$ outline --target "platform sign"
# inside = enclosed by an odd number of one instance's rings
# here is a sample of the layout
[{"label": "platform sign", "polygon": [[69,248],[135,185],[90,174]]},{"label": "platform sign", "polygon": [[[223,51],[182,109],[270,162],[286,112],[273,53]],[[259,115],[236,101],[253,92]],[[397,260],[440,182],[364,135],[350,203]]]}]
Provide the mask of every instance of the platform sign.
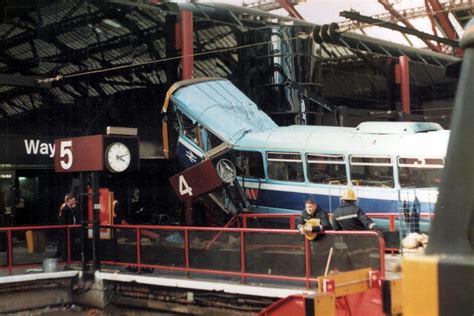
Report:
[{"label": "platform sign", "polygon": [[54,162],[55,147],[54,144],[54,137],[52,136],[22,135],[0,134],[0,164],[35,166],[51,167]]},{"label": "platform sign", "polygon": [[94,135],[89,136],[59,139],[55,140],[55,158],[54,160],[56,172],[69,172],[92,171],[101,171],[104,169],[103,146],[104,139],[103,135]]},{"label": "platform sign", "polygon": [[206,160],[170,178],[169,180],[179,199],[182,201],[190,200],[212,191],[218,187],[222,186],[222,182],[218,175],[214,166],[211,160]]}]

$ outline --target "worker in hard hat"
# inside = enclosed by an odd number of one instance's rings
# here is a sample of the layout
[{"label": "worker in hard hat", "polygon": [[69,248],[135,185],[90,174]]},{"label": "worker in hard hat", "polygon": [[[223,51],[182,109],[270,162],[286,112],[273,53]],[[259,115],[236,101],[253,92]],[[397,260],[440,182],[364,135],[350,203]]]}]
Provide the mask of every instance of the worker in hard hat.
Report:
[{"label": "worker in hard hat", "polygon": [[337,230],[371,230],[381,234],[375,223],[371,220],[359,206],[355,204],[357,197],[355,193],[352,189],[348,189],[341,197],[341,202],[339,206],[334,213],[334,228]]}]

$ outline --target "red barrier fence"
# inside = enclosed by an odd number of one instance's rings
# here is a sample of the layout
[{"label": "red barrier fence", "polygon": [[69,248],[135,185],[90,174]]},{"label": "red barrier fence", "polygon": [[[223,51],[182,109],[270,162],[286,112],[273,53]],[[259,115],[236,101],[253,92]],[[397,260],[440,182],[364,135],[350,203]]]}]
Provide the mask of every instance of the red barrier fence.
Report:
[{"label": "red barrier fence", "polygon": [[[277,219],[280,223],[288,221],[287,227],[291,229],[296,229],[296,222],[300,220],[301,215],[297,213],[271,213],[267,214],[238,214],[241,219],[243,228],[249,227],[249,219]],[[393,233],[397,231],[397,221],[399,221],[399,218],[404,219],[404,215],[396,213],[366,213],[367,216],[373,219],[386,219],[388,222],[388,231]],[[434,217],[434,213],[420,213],[419,216],[420,219],[431,219]],[[400,246],[387,248],[385,249],[393,254],[396,252],[400,252]],[[333,214],[329,214],[330,218]]]},{"label": "red barrier fence", "polygon": [[[342,271],[356,268],[351,264],[368,265],[384,273],[384,241],[372,232],[359,232],[329,231],[321,234],[313,241],[308,241],[295,230],[277,229],[225,228],[139,225],[111,225],[102,227],[113,229],[115,234],[113,240],[101,241],[103,250],[112,250],[115,254],[112,260],[102,260],[101,264],[135,267],[141,272],[145,267],[186,274],[204,274],[216,277],[231,277],[240,279],[241,284],[254,280],[283,281],[302,283],[309,289],[315,284],[317,276],[322,274],[326,265],[332,264],[335,271]],[[12,246],[12,233],[30,230],[51,230],[66,229],[67,249],[67,263],[71,263],[71,230],[80,228],[79,224],[61,226],[37,226],[0,228],[0,234],[7,234],[8,252],[6,265],[0,268],[8,270],[11,275],[13,268],[29,266],[35,264],[16,264],[13,259],[23,248]],[[348,258],[347,249],[359,247],[368,251],[359,258]],[[340,253],[332,259],[326,256],[333,246]],[[373,258],[367,262],[360,258]],[[212,247],[206,247],[212,242]]]},{"label": "red barrier fence", "polygon": [[[111,225],[106,227],[120,229],[122,234],[124,230],[136,230],[136,237],[134,242],[137,246],[136,252],[137,256],[135,262],[119,260],[103,260],[102,264],[124,266],[135,266],[140,271],[144,268],[152,268],[185,273],[187,275],[194,273],[239,277],[242,283],[246,283],[248,278],[267,279],[304,282],[308,288],[316,280],[312,273],[312,260],[315,250],[310,249],[318,245],[318,241],[311,242],[298,235],[298,231],[283,229],[259,229],[237,228],[186,227],[139,225]],[[256,273],[248,270],[249,248],[256,252],[260,249],[277,252],[280,257],[291,257],[288,252],[293,254],[295,258],[300,254],[304,254],[304,276],[296,276]],[[216,236],[220,236],[221,239],[230,240],[229,235],[239,236],[239,259],[234,261],[240,263],[226,268],[216,269],[208,268],[217,263],[210,261],[209,255],[219,255],[219,246],[209,249],[210,244],[216,245]],[[158,259],[144,260],[145,253],[142,249],[142,237],[151,234],[160,236],[154,240],[167,244],[165,240],[177,233],[185,238],[176,242],[174,247],[164,246],[148,245],[148,252],[159,253],[167,253],[170,257],[175,249],[184,250],[184,264],[181,256],[170,264],[159,264]],[[343,237],[341,236],[366,236],[377,242],[378,256],[380,260],[377,268],[384,271],[384,241],[372,232],[341,232],[329,231],[320,235]],[[191,246],[190,236],[197,237],[200,241],[199,236],[206,235],[208,238],[200,248]],[[295,242],[291,244],[273,244],[272,237],[276,243],[280,239],[291,240],[283,236],[290,236]],[[220,252],[232,255],[232,251],[222,248]],[[303,251],[299,252],[298,244],[301,246],[302,238],[304,242]],[[196,263],[197,259],[206,261],[210,265]],[[264,236],[267,238],[255,238],[256,233]],[[233,261],[228,258],[220,257],[221,261]],[[260,243],[265,239],[271,243]],[[289,264],[288,269],[295,269]],[[257,244],[251,241],[258,240]],[[238,247],[234,244],[233,250]],[[202,254],[196,254],[199,250]],[[221,262],[217,265],[221,267]]]},{"label": "red barrier fence", "polygon": [[[67,231],[65,235],[66,239],[65,245],[67,250],[67,256],[65,262],[68,264],[73,262],[71,259],[71,229],[79,229],[81,225],[51,225],[47,226],[28,226],[10,227],[6,227],[0,228],[0,234],[7,234],[7,262],[6,266],[0,265],[0,269],[5,269],[6,267],[11,275],[12,269],[22,267],[24,268],[29,267],[33,267],[39,265],[36,263],[18,264],[14,264],[13,262],[14,248],[23,248],[25,247],[14,247],[12,242],[14,233],[18,234],[22,232],[26,232],[31,231],[35,232],[44,231],[48,231],[52,230],[57,231],[62,229]],[[26,245],[27,244],[34,241],[26,241]],[[56,240],[54,243],[56,244]]]},{"label": "red barrier fence", "polygon": [[[244,228],[247,227],[248,219],[253,218],[260,218],[271,219],[269,218],[278,219],[286,219],[289,221],[289,225],[290,229],[296,229],[296,222],[301,216],[301,214],[277,213],[267,214],[239,214],[239,216],[242,220]],[[395,231],[396,226],[395,221],[399,219],[400,214],[396,213],[366,213],[367,216],[371,218],[385,219],[389,220],[389,228],[391,232]],[[432,213],[419,213],[420,218],[428,219],[432,219],[435,215]]]}]

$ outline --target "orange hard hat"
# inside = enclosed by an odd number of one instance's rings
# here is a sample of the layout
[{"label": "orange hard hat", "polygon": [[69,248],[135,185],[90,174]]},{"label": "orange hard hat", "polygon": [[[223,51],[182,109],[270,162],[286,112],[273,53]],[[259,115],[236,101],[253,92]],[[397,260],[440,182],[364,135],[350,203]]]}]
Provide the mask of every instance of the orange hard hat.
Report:
[{"label": "orange hard hat", "polygon": [[356,201],[357,199],[356,193],[351,189],[347,189],[347,191],[342,195],[341,200]]}]

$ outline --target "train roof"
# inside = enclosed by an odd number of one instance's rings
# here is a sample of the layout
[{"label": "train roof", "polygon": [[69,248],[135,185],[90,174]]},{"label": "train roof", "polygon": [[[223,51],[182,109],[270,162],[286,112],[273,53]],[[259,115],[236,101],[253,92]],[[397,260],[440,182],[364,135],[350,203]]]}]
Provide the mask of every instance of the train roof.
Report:
[{"label": "train roof", "polygon": [[209,78],[208,80],[200,78],[188,81],[174,92],[171,98],[179,110],[208,129],[221,138],[230,143],[234,143],[246,133],[267,131],[278,127],[269,116],[259,109],[255,103],[229,81],[224,79]]},{"label": "train roof", "polygon": [[[267,151],[286,151],[315,153],[375,156],[412,156],[445,157],[449,136],[449,131],[440,128],[430,129],[426,131],[422,128],[423,124],[406,122],[401,123],[397,122],[366,122],[355,128],[320,126],[297,126],[279,127],[270,131],[247,134],[235,144],[235,148],[260,149]],[[370,131],[359,128],[372,125]],[[429,123],[423,126],[436,126]],[[378,127],[378,134],[373,127]]]},{"label": "train roof", "polygon": [[271,118],[258,108],[256,104],[229,81],[225,79],[215,78],[199,78],[178,82],[175,88],[171,88],[171,99],[179,111],[208,129],[220,138],[237,148],[241,148],[270,151],[312,152],[316,153],[382,156],[422,156],[441,157],[445,156],[450,132],[443,130],[439,124],[427,122],[364,122],[354,128],[323,126],[296,126],[278,127]]}]

